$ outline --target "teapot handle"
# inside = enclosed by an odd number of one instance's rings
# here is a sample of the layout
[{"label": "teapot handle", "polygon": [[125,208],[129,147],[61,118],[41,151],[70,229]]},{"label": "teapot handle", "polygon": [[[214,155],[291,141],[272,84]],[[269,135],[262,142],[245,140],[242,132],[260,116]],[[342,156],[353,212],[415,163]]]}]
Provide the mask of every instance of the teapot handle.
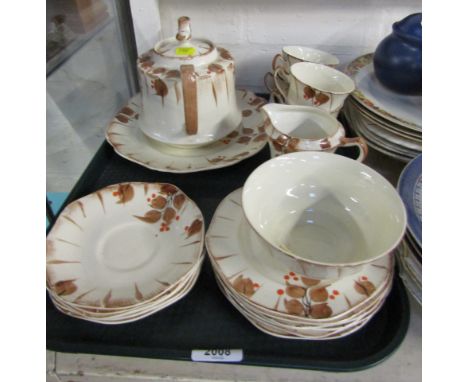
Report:
[{"label": "teapot handle", "polygon": [[182,84],[183,97],[184,107],[185,121],[186,133],[189,135],[193,135],[197,134],[198,128],[198,116],[197,93],[197,84],[195,72],[194,65],[181,65],[180,69]]},{"label": "teapot handle", "polygon": [[183,41],[190,40],[191,38],[191,23],[190,18],[186,16],[183,16],[178,19],[178,32],[175,38],[179,41]]}]

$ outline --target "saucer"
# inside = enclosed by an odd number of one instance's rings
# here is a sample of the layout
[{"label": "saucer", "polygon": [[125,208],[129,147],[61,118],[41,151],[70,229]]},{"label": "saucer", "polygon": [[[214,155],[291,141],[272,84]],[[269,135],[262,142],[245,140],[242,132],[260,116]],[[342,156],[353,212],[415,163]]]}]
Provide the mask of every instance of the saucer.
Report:
[{"label": "saucer", "polygon": [[216,169],[233,165],[258,153],[267,144],[267,136],[265,132],[265,117],[259,108],[267,102],[250,91],[242,90],[236,90],[238,108],[242,111],[242,122],[237,129],[224,138],[209,145],[195,148],[185,148],[168,145],[148,138],[140,129],[138,120],[141,109],[141,100],[139,95],[135,96],[114,118],[108,127],[106,133],[106,139],[113,147],[115,152],[126,159],[153,170],[176,173],[189,173]]},{"label": "saucer", "polygon": [[231,284],[233,289],[253,303],[270,311],[289,316],[305,317],[310,320],[328,320],[347,312],[369,301],[385,287],[393,272],[393,258],[391,254],[363,266],[359,272],[322,286],[318,285],[323,281],[299,277],[293,272],[285,271],[270,255],[268,245],[257,236],[245,218],[241,203],[242,189],[238,189],[227,196],[218,206],[206,235],[206,248],[211,261],[215,265],[216,273],[227,283]]},{"label": "saucer", "polygon": [[374,75],[373,66],[373,54],[371,53],[359,57],[352,61],[347,67],[345,72],[355,81],[356,86],[356,90],[352,93],[352,97],[369,110],[384,119],[395,123],[409,129],[418,131],[422,131],[422,114],[421,103],[422,97],[418,96],[406,96],[395,93],[388,90],[382,86]]},{"label": "saucer", "polygon": [[63,210],[47,237],[46,279],[49,292],[72,306],[104,308],[136,308],[153,301],[177,284],[198,265],[203,252],[204,230],[203,216],[196,204],[174,185],[162,183],[141,183],[135,182],[111,185],[74,201]]}]

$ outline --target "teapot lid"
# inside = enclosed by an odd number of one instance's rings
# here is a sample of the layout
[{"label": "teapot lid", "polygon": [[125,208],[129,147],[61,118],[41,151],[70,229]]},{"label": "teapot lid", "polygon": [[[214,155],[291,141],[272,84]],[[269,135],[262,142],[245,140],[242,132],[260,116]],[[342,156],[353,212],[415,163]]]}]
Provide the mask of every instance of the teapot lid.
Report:
[{"label": "teapot lid", "polygon": [[162,41],[156,44],[154,48],[155,53],[165,58],[168,58],[184,60],[189,60],[193,58],[207,55],[215,50],[214,44],[210,40],[195,38],[197,39],[192,39],[190,17],[183,16],[178,19],[178,32],[176,36]]}]

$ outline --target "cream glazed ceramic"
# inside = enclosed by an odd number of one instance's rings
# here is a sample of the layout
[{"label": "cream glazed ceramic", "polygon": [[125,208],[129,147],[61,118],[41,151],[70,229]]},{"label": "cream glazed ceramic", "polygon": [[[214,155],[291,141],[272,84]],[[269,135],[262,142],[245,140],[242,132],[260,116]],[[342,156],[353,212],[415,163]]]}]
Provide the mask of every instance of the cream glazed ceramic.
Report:
[{"label": "cream glazed ceramic", "polygon": [[153,170],[176,173],[189,173],[216,169],[233,165],[258,153],[265,145],[267,141],[267,136],[265,132],[265,117],[260,108],[267,102],[253,93],[245,90],[237,90],[236,95],[238,104],[241,110],[242,122],[238,128],[225,137],[209,145],[190,149],[178,148],[157,142],[146,137],[139,129],[141,109],[141,104],[138,96],[134,97],[125,107],[120,110],[108,127],[106,133],[106,139],[113,147],[117,154],[133,162]]},{"label": "cream glazed ceramic", "polygon": [[161,183],[124,183],[106,187],[73,202],[65,208],[47,237],[47,285],[51,292],[68,303],[98,308],[136,307],[160,295],[172,285],[177,283],[196,267],[203,251],[203,236],[204,226],[203,217],[197,205],[174,185]]},{"label": "cream glazed ceramic", "polygon": [[315,107],[291,105],[286,105],[271,103],[261,107],[267,116],[266,127],[265,129],[269,139],[270,152],[272,157],[297,151],[320,151],[335,152],[338,147],[344,147],[357,146],[360,153],[357,160],[362,162],[367,155],[368,150],[366,142],[363,138],[346,138],[344,128],[338,120],[329,114]]},{"label": "cream glazed ceramic", "polygon": [[[164,294],[161,298],[149,302],[143,306],[136,309],[130,309],[124,312],[118,313],[99,313],[81,309],[71,305],[65,301],[51,295],[53,301],[58,310],[73,317],[97,323],[106,324],[122,324],[136,321],[152,315],[182,299],[189,293],[197,281],[201,268],[201,262],[199,262],[195,268],[189,273],[187,278],[182,281],[172,290]],[[203,257],[199,258],[202,262]]]},{"label": "cream glazed ceramic", "polygon": [[234,60],[228,51],[215,45],[209,40],[192,38],[190,21],[189,17],[180,17],[179,22],[179,30],[175,37],[159,42],[154,48],[140,56],[137,65],[139,73],[142,109],[139,127],[148,137],[167,144],[186,146],[199,146],[211,143],[225,137],[239,126],[242,116],[237,104],[234,74]]},{"label": "cream glazed ceramic", "polygon": [[326,111],[331,114],[337,116],[345,101],[349,94],[355,90],[355,86],[353,80],[345,74],[337,70],[321,64],[306,62],[293,64],[290,68],[290,75],[287,81],[283,81],[281,77],[285,78],[283,69],[279,68],[274,73],[274,80],[277,89],[287,104],[311,106],[314,106]]},{"label": "cream glazed ceramic", "polygon": [[362,269],[362,265],[386,256],[392,252],[402,239],[406,228],[406,212],[402,200],[392,185],[382,176],[375,171],[359,162],[342,156],[324,152],[295,152],[271,159],[255,169],[245,182],[243,190],[242,205],[246,217],[253,229],[273,248],[272,253],[277,260],[289,266],[296,264],[294,272],[307,277],[323,279],[336,279],[346,273],[358,272]]},{"label": "cream glazed ceramic", "polygon": [[[281,54],[276,54],[272,61],[272,70],[274,71],[279,68],[282,67],[285,73],[289,74],[290,65],[291,66],[296,63],[303,62],[309,62],[322,64],[335,68],[339,63],[339,59],[335,56],[329,53],[316,49],[300,46],[286,46],[282,48]],[[282,60],[282,64],[278,62]]]},{"label": "cream glazed ceramic", "polygon": [[272,335],[281,334],[281,335],[298,337],[302,339],[317,340],[321,340],[341,338],[359,329],[366,324],[383,305],[384,300],[380,301],[373,309],[366,314],[349,322],[343,324],[339,323],[332,327],[324,327],[311,325],[307,326],[295,323],[289,324],[284,324],[279,322],[276,317],[272,318],[259,313],[256,309],[250,309],[238,299],[241,295],[229,289],[229,284],[224,284],[221,278],[217,276],[218,285],[225,296],[241,314],[255,326],[261,330]]},{"label": "cream glazed ceramic", "polygon": [[258,250],[258,246],[263,244],[254,245],[258,239],[256,235],[248,235],[252,230],[246,223],[241,205],[242,188],[228,195],[218,206],[206,235],[206,245],[208,254],[218,276],[222,278],[223,282],[232,285],[231,289],[266,310],[289,317],[296,317],[306,324],[318,323],[317,321],[332,321],[336,317],[343,318],[354,309],[363,308],[363,304],[368,303],[381,293],[388,285],[388,281],[393,272],[393,257],[388,255],[364,266],[360,272],[331,283],[324,283],[319,280],[309,279],[277,267],[275,261],[271,261],[267,251]]}]

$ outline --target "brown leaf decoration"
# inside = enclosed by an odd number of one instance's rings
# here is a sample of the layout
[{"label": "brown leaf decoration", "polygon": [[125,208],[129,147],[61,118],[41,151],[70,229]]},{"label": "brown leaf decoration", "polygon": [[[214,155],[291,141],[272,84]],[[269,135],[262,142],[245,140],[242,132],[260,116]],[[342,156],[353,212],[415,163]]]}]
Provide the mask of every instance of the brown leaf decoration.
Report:
[{"label": "brown leaf decoration", "polygon": [[154,68],[152,71],[153,74],[160,74],[166,72],[166,69],[162,67],[158,67],[160,68]]},{"label": "brown leaf decoration", "polygon": [[305,296],[306,292],[306,288],[305,290],[304,288],[299,286],[289,285],[286,289],[286,294],[291,297],[296,298],[300,298],[304,296]]},{"label": "brown leaf decoration", "polygon": [[323,302],[327,300],[328,298],[328,291],[325,289],[327,288],[318,288],[320,289],[311,290],[309,293],[310,298],[314,301],[317,302]]},{"label": "brown leaf decoration", "polygon": [[216,73],[220,74],[224,72],[224,67],[218,64],[214,63],[208,66],[208,70],[209,70]]},{"label": "brown leaf decoration", "polygon": [[272,141],[273,145],[276,150],[281,152],[283,149],[283,147],[281,143],[276,139]]},{"label": "brown leaf decoration", "polygon": [[309,315],[313,318],[318,319],[327,318],[331,316],[332,314],[332,310],[328,304],[324,303],[320,304],[316,304],[311,306],[309,310]]},{"label": "brown leaf decoration", "polygon": [[225,156],[220,156],[210,159],[207,158],[208,162],[212,163],[213,164],[219,163],[220,162],[224,160],[225,160]]},{"label": "brown leaf decoration", "polygon": [[185,202],[186,198],[185,195],[181,194],[177,194],[174,198],[173,200],[173,204],[176,209],[178,210],[182,207]]},{"label": "brown leaf decoration", "polygon": [[265,102],[264,101],[262,98],[258,97],[254,99],[253,100],[249,102],[248,101],[249,105],[254,106],[258,105]]},{"label": "brown leaf decoration", "polygon": [[299,139],[297,138],[291,138],[288,142],[287,147],[290,152],[298,150],[297,149],[297,147],[299,143]]},{"label": "brown leaf decoration", "polygon": [[164,104],[164,97],[167,96],[168,92],[168,90],[167,86],[164,81],[158,78],[152,81],[152,86],[154,89],[157,95],[161,96],[163,104]]},{"label": "brown leaf decoration", "polygon": [[151,207],[158,209],[162,209],[166,206],[167,202],[167,200],[166,198],[162,196],[158,196],[158,197],[152,199],[151,202]]},{"label": "brown leaf decoration", "polygon": [[309,86],[305,86],[304,89],[304,97],[307,99],[313,98],[315,95],[315,90],[313,89]]},{"label": "brown leaf decoration", "polygon": [[238,136],[239,134],[239,132],[235,131],[231,132],[228,136],[227,134],[227,138],[234,138]]},{"label": "brown leaf decoration", "polygon": [[152,60],[147,60],[149,61],[142,62],[141,65],[142,68],[145,69],[152,67],[154,63]]},{"label": "brown leaf decoration", "polygon": [[128,117],[124,115],[118,114],[116,117],[117,120],[123,123],[128,123],[129,121]]},{"label": "brown leaf decoration", "polygon": [[217,48],[219,52],[221,57],[226,60],[233,60],[233,58],[229,51],[224,48],[219,47]]},{"label": "brown leaf decoration", "polygon": [[188,238],[201,231],[202,227],[203,227],[203,223],[200,219],[195,219],[187,230],[187,238]]},{"label": "brown leaf decoration", "polygon": [[160,220],[161,216],[162,215],[160,211],[155,210],[151,210],[147,212],[146,212],[144,216],[143,217],[134,215],[134,217],[135,217],[144,222],[149,223],[155,223]]},{"label": "brown leaf decoration", "polygon": [[134,110],[127,106],[123,107],[120,111],[120,113],[125,114],[129,116],[131,116],[135,113]]},{"label": "brown leaf decoration", "polygon": [[180,78],[180,71],[178,70],[171,70],[167,72],[165,78]]},{"label": "brown leaf decoration", "polygon": [[263,133],[261,134],[256,137],[255,136],[254,142],[266,141],[265,140],[267,139],[267,135]]},{"label": "brown leaf decoration", "polygon": [[318,93],[315,97],[314,104],[317,105],[321,105],[327,102],[330,98],[329,96],[323,93]]},{"label": "brown leaf decoration", "polygon": [[322,280],[318,280],[305,277],[301,277],[302,283],[308,287],[314,286],[320,283],[321,281]]},{"label": "brown leaf decoration", "polygon": [[254,132],[255,131],[251,128],[243,128],[242,131],[243,134],[248,135],[252,135]]},{"label": "brown leaf decoration", "polygon": [[57,295],[62,296],[69,295],[73,293],[77,290],[77,287],[75,283],[74,284],[75,279],[71,280],[68,280],[60,281],[54,284],[54,289]]},{"label": "brown leaf decoration", "polygon": [[299,316],[304,316],[305,314],[304,307],[302,303],[298,300],[296,299],[286,300],[285,298],[284,303],[287,313]]},{"label": "brown leaf decoration", "polygon": [[237,141],[237,143],[244,144],[246,144],[250,142],[251,138],[252,137],[246,136],[241,136]]},{"label": "brown leaf decoration", "polygon": [[242,113],[243,116],[246,117],[250,116],[252,114],[252,110],[246,109],[247,110],[243,110]]},{"label": "brown leaf decoration", "polygon": [[251,297],[255,292],[254,288],[254,284],[250,278],[245,278],[241,275],[234,280],[233,284],[233,288],[238,292],[243,294],[248,297]]},{"label": "brown leaf decoration", "polygon": [[125,203],[133,199],[134,195],[134,190],[132,185],[128,184],[122,184],[124,185],[119,185],[117,192],[118,192],[119,201],[116,203]]},{"label": "brown leaf decoration", "polygon": [[355,281],[354,288],[358,293],[368,296],[370,296],[375,290],[376,289],[373,283],[369,281]]},{"label": "brown leaf decoration", "polygon": [[169,184],[163,184],[160,189],[160,192],[168,195],[172,195],[177,193],[178,191],[177,187],[173,185]]},{"label": "brown leaf decoration", "polygon": [[169,225],[175,217],[176,216],[176,212],[173,208],[169,207],[164,211],[163,218],[164,222],[165,222]]},{"label": "brown leaf decoration", "polygon": [[323,149],[327,149],[331,148],[331,144],[328,138],[325,138],[320,141],[320,147]]}]

